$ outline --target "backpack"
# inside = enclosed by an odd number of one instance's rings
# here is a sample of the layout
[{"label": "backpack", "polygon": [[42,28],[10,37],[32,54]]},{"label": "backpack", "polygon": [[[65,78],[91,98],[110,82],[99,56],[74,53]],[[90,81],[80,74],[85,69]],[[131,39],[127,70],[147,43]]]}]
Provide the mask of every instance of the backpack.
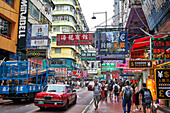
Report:
[{"label": "backpack", "polygon": [[116,84],[114,87],[114,92],[118,92],[118,86]]},{"label": "backpack", "polygon": [[108,90],[111,91],[113,90],[113,84],[111,83],[109,83]]},{"label": "backpack", "polygon": [[[94,86],[94,94],[99,94],[100,90],[100,88],[97,84],[97,86]],[[96,87],[97,87],[97,88],[96,89]]]},{"label": "backpack", "polygon": [[145,89],[147,90],[144,90],[144,101],[146,104],[150,104],[152,100],[152,97],[149,89]]},{"label": "backpack", "polygon": [[127,103],[130,99],[131,101],[131,92],[130,87],[126,88],[128,87],[125,87],[124,98]]}]

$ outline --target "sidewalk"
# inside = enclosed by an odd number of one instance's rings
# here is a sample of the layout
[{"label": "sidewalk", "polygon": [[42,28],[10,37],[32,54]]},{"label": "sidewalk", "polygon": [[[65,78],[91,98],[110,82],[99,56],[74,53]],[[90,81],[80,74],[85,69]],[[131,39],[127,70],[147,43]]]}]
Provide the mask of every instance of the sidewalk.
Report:
[{"label": "sidewalk", "polygon": [[12,100],[3,100],[1,97],[0,100],[0,105],[6,103],[12,102]]},{"label": "sidewalk", "polygon": [[[124,113],[122,106],[122,100],[121,100],[118,102],[110,102],[109,98],[108,101],[102,101],[102,99],[99,103],[98,108],[97,110],[93,110],[95,109],[94,103],[90,104],[92,105],[90,106],[88,111],[86,112],[89,113]],[[129,113],[143,113],[142,110],[140,111],[133,112],[132,110],[136,109],[133,107],[135,106],[131,106],[131,112]],[[163,112],[157,111],[157,113],[161,113]],[[148,113],[149,113],[148,109],[147,112]]]}]

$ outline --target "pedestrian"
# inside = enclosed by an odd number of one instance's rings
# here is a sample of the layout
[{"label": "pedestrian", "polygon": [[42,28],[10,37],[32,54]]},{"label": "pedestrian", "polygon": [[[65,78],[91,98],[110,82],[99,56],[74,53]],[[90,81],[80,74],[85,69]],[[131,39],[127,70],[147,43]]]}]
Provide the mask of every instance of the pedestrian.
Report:
[{"label": "pedestrian", "polygon": [[139,101],[139,92],[137,83],[134,83],[133,88],[133,102],[135,106],[135,110],[134,108],[133,112],[141,110],[141,106],[140,108],[139,104],[140,106]]},{"label": "pedestrian", "polygon": [[140,101],[142,96],[142,102],[143,112],[146,113],[146,108],[149,109],[150,109],[150,113],[152,112],[151,102],[152,103],[153,103],[152,94],[151,96],[151,92],[148,88],[147,90],[146,83],[144,83],[142,84],[143,88],[139,91],[139,99]]},{"label": "pedestrian", "polygon": [[105,98],[106,102],[107,101],[108,89],[108,85],[106,80],[105,82],[104,90]]},{"label": "pedestrian", "polygon": [[108,88],[110,100],[112,103],[113,99],[113,84],[114,86],[113,81],[112,79],[108,85]]},{"label": "pedestrian", "polygon": [[105,95],[104,92],[105,94],[104,90],[105,84],[102,80],[101,82],[101,99],[104,100],[105,96]]},{"label": "pedestrian", "polygon": [[122,90],[123,84],[122,79],[119,79],[119,83],[118,84],[120,87],[120,93]]},{"label": "pedestrian", "polygon": [[98,83],[97,82],[96,80],[95,83],[92,89],[93,91],[94,102],[95,106],[95,110],[99,109],[98,108],[98,106],[100,99],[101,93],[101,89]]},{"label": "pedestrian", "polygon": [[[133,89],[128,85],[130,85],[128,80],[127,82],[126,80],[126,86],[124,87],[123,88],[121,93],[121,97],[123,94],[123,100],[122,105],[124,112],[125,113],[130,113],[131,105],[131,99],[133,91]],[[126,104],[127,106],[127,111],[126,108]]]},{"label": "pedestrian", "polygon": [[119,98],[120,86],[119,87],[117,80],[113,86],[114,96],[114,102],[116,102],[116,96],[117,98],[117,102],[119,102]]}]

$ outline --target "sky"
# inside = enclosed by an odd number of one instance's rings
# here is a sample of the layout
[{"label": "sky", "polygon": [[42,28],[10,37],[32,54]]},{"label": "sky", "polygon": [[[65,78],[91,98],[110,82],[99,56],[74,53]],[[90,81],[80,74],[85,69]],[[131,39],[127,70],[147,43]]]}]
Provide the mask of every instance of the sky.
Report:
[{"label": "sky", "polygon": [[[91,19],[93,15],[94,12],[107,12],[107,19],[109,19],[111,20],[108,21],[107,24],[108,25],[111,25],[112,19],[109,18],[111,18],[113,15],[113,0],[79,0],[80,5],[82,9],[82,12],[85,17],[87,24],[90,30],[88,31],[95,31],[95,26],[99,25],[101,23],[106,21],[104,20],[106,20],[105,15],[105,13],[97,14],[95,14],[96,19]],[[105,24],[102,24],[102,26],[105,26],[106,24],[107,23],[103,23]]]}]

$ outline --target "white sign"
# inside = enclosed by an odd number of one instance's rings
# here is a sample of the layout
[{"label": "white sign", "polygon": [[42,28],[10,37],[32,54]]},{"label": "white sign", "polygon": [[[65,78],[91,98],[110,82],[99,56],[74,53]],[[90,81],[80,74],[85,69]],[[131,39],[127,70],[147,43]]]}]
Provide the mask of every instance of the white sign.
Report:
[{"label": "white sign", "polygon": [[47,37],[48,37],[48,24],[43,24],[41,25],[32,25],[32,37],[38,38]]},{"label": "white sign", "polygon": [[31,40],[31,46],[48,46],[48,39],[39,39],[37,40]]}]

